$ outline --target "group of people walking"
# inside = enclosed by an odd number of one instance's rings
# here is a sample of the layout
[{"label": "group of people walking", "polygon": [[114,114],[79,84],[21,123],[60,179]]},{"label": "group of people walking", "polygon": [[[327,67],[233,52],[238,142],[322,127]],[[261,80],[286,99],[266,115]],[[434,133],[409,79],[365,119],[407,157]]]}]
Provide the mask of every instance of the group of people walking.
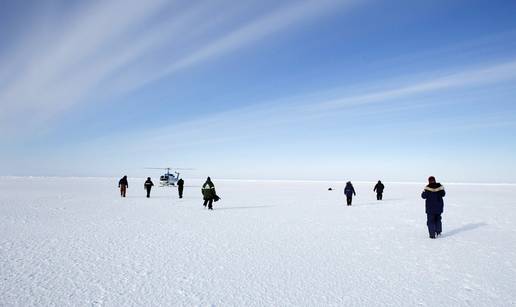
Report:
[{"label": "group of people walking", "polygon": [[[121,197],[126,197],[126,192],[129,187],[128,183],[127,176],[124,176],[119,180],[118,187],[120,190]],[[151,190],[154,185],[154,184],[149,176],[144,183],[144,189],[146,192],[146,197],[150,199],[150,196]],[[183,197],[184,184],[184,180],[180,178],[177,182],[177,186],[178,190],[179,198]]]},{"label": "group of people walking", "polygon": [[[442,234],[442,216],[444,204],[443,198],[446,194],[443,186],[437,182],[434,176],[428,177],[428,183],[420,196],[425,200],[425,211],[427,215],[427,225],[430,239],[434,239]],[[201,191],[203,198],[203,206],[209,210],[213,210],[213,203],[220,199],[216,192],[215,187],[209,176],[202,186]],[[347,206],[351,206],[353,196],[356,196],[356,192],[351,182],[348,181],[344,189],[344,193],[346,197]],[[123,176],[119,181],[118,186],[120,190],[121,197],[126,197],[126,192],[129,186],[127,176]],[[373,192],[376,192],[376,196],[377,200],[382,200],[385,187],[383,183],[379,180],[373,188]],[[146,191],[146,198],[150,197],[151,190],[154,185],[150,177],[143,183]],[[184,179],[179,179],[177,183],[179,198],[183,198],[184,183]]]},{"label": "group of people walking", "polygon": [[[349,181],[348,181],[344,189],[344,193],[346,197],[346,201],[348,207],[352,205],[352,196],[356,196],[356,192],[351,182]],[[383,192],[385,187],[383,183],[379,180],[377,184],[375,186],[372,192],[376,192],[377,201],[378,200],[382,200],[383,198]]]},{"label": "group of people walking", "polygon": [[[425,211],[427,215],[427,225],[430,239],[434,239],[442,234],[442,215],[444,207],[444,203],[443,199],[446,193],[443,186],[437,182],[434,176],[430,176],[428,179],[428,183],[420,196],[425,200]],[[346,197],[347,206],[351,206],[352,202],[352,197],[356,195],[356,192],[351,182],[348,181],[344,189],[344,193]],[[385,188],[384,184],[379,180],[372,191],[376,193],[377,200],[383,200],[383,192]]]},{"label": "group of people walking", "polygon": [[[209,210],[213,210],[213,202],[219,201],[220,197],[216,194],[215,187],[210,177],[206,177],[208,178],[202,186],[201,192],[203,196],[204,201],[203,206],[208,208]],[[120,193],[121,197],[126,197],[126,193],[129,186],[127,176],[123,176],[119,181],[118,186]],[[151,189],[154,185],[150,177],[148,177],[144,183],[144,189],[146,192],[146,197],[150,198]],[[184,181],[181,177],[177,182],[178,194],[179,198],[183,198],[184,185]]]},{"label": "group of people walking", "polygon": [[436,182],[435,177],[431,176],[428,179],[428,185],[424,189],[421,195],[422,198],[425,199],[425,209],[427,216],[427,225],[429,233],[429,238],[434,239],[442,233],[442,215],[444,207],[444,203],[443,198],[446,194],[444,188],[440,183]]}]

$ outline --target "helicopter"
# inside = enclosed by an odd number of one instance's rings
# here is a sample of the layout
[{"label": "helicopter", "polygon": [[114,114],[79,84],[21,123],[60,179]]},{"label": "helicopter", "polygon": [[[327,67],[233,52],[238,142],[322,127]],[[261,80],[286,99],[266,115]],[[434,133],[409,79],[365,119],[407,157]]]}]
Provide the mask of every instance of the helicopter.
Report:
[{"label": "helicopter", "polygon": [[[180,177],[180,173],[176,171],[172,172],[174,173],[169,172],[174,168],[167,167],[165,168],[145,168],[148,169],[155,169],[166,170],[166,173],[160,176],[160,186],[175,186]],[[181,168],[176,168],[175,170],[191,170],[193,169]]]}]

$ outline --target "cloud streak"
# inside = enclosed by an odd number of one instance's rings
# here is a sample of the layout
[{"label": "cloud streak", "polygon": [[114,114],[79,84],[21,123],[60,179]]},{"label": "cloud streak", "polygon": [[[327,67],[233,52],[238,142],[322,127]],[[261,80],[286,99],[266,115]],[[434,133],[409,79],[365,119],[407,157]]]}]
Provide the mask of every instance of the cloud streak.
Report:
[{"label": "cloud streak", "polygon": [[350,96],[339,97],[339,98],[319,103],[314,106],[306,107],[312,111],[316,109],[323,110],[327,110],[338,109],[358,105],[363,105],[388,101],[420,94],[429,93],[479,85],[484,85],[514,79],[516,78],[516,60],[511,61],[459,72],[452,72],[445,75],[434,78],[434,79],[405,84],[397,87]]},{"label": "cloud streak", "polygon": [[39,29],[29,35],[13,54],[21,53],[26,56],[16,61],[19,65],[10,68],[15,70],[9,74],[14,77],[0,85],[1,90],[0,101],[2,108],[0,118],[4,121],[14,117],[22,116],[34,121],[47,120],[55,114],[64,110],[78,101],[98,82],[102,80],[103,76],[117,66],[117,61],[105,61],[101,53],[114,48],[113,44],[124,44],[119,37],[126,35],[127,31],[153,16],[166,5],[166,1],[160,0],[153,0],[144,2],[132,1],[118,1],[96,2],[91,6],[81,7],[79,15],[73,15],[61,23],[47,24],[42,25],[43,30]]},{"label": "cloud streak", "polygon": [[[198,2],[187,6],[182,3],[162,0],[138,1],[115,0],[89,3],[79,8],[67,19],[61,22],[49,22],[50,18],[40,18],[43,22],[12,52],[2,64],[2,71],[8,71],[0,81],[0,121],[5,127],[19,127],[19,119],[23,117],[37,126],[46,123],[76,104],[99,100],[104,95],[114,95],[129,91],[190,67],[245,47],[270,35],[283,31],[349,3],[333,0],[292,2],[282,7],[271,6],[267,12],[254,17],[246,8],[246,3],[238,4],[227,1]],[[250,21],[243,23],[239,21],[242,15],[250,15]],[[219,18],[213,17],[213,11],[219,9]],[[232,8],[223,10],[224,6]]]},{"label": "cloud streak", "polygon": [[[240,142],[245,140],[274,138],[284,130],[295,130],[301,127],[305,128],[309,125],[329,121],[333,118],[350,118],[346,114],[353,113],[352,120],[359,120],[365,117],[421,109],[436,106],[436,102],[426,96],[434,94],[442,95],[444,91],[452,91],[487,86],[494,83],[516,80],[516,60],[441,74],[432,79],[421,80],[388,87],[368,93],[345,94],[346,90],[341,88],[272,101],[223,112],[215,113],[195,119],[133,134],[132,139],[124,139],[121,144],[113,141],[113,136],[102,137],[96,141],[103,143],[99,146],[86,143],[84,147],[100,147],[113,145],[117,148],[127,148],[132,151],[136,151],[140,148],[154,148],[157,144],[166,150],[176,150],[181,148]],[[451,126],[450,129],[471,129],[510,126],[514,124],[514,120],[505,118],[502,113],[486,117],[480,122],[470,123],[467,118]],[[206,127],[209,127],[210,134],[206,135]],[[385,104],[395,99],[396,103]],[[432,119],[437,122],[443,119]],[[329,95],[338,97],[328,98]],[[216,138],[212,136],[225,136]],[[413,79],[409,76],[405,79]]]},{"label": "cloud streak", "polygon": [[[257,41],[267,36],[278,32],[299,21],[317,16],[337,6],[340,2],[329,0],[321,0],[319,1],[300,2],[279,9],[265,16],[260,17],[245,25],[212,42],[174,63],[165,69],[155,77],[159,77],[196,64],[217,56],[223,54],[227,53]],[[348,5],[354,3],[350,1],[346,1]]]}]

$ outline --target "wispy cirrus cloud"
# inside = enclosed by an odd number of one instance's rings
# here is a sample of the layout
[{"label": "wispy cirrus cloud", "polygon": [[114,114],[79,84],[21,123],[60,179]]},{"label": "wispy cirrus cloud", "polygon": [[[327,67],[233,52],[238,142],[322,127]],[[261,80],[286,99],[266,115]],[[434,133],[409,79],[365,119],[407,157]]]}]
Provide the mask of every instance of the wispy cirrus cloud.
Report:
[{"label": "wispy cirrus cloud", "polygon": [[[5,72],[0,80],[0,121],[4,127],[17,127],[20,118],[33,123],[35,127],[52,119],[77,103],[98,100],[102,94],[116,94],[132,90],[181,70],[247,46],[277,32],[284,31],[305,21],[331,11],[337,7],[344,7],[354,2],[333,0],[313,1],[293,1],[281,6],[273,5],[259,14],[253,14],[251,5],[246,2],[217,1],[185,3],[161,0],[139,1],[114,0],[86,3],[71,11],[66,19],[39,18],[40,21],[21,43],[4,56],[0,69]],[[245,22],[241,21],[242,14],[247,17]]]},{"label": "wispy cirrus cloud", "polygon": [[[474,87],[484,87],[501,82],[516,82],[516,59],[505,62],[471,68],[471,67],[439,74],[430,79],[414,80],[414,76],[407,76],[402,79],[414,81],[401,81],[396,84],[386,81],[376,83],[373,88],[371,84],[359,91],[347,95],[348,88],[329,89],[325,92],[308,93],[303,95],[275,100],[200,117],[196,119],[135,133],[130,140],[114,141],[119,136],[104,136],[95,141],[104,144],[100,146],[92,146],[89,142],[85,147],[100,147],[112,145],[116,148],[129,148],[130,152],[145,148],[154,148],[157,144],[168,151],[186,147],[230,143],[259,138],[272,138],[282,130],[297,130],[313,123],[322,123],[335,117],[359,120],[365,117],[421,109],[439,104],[444,92],[469,90]],[[469,122],[472,119],[464,118],[446,128],[463,130],[490,127],[513,126],[515,121],[497,112],[496,114],[482,117],[482,121]],[[440,95],[438,101],[430,98],[434,93]],[[435,123],[447,118],[433,118]],[[460,101],[458,103],[468,104],[468,102]],[[210,132],[206,134],[207,126]],[[398,103],[385,103],[394,101]]]},{"label": "wispy cirrus cloud", "polygon": [[[322,0],[318,1],[299,2],[292,5],[282,7],[275,11],[254,20],[231,32],[226,35],[211,42],[167,67],[154,77],[159,77],[198,63],[205,61],[218,55],[226,53],[259,40],[267,36],[275,33],[295,23],[308,18],[317,16],[342,4],[332,0]],[[355,1],[345,1],[349,7]]]},{"label": "wispy cirrus cloud", "polygon": [[0,103],[2,107],[1,117],[3,124],[10,119],[17,121],[20,117],[26,118],[25,122],[45,120],[81,99],[97,82],[101,81],[105,74],[112,71],[125,56],[120,57],[115,61],[106,61],[112,54],[113,49],[127,45],[128,41],[122,38],[129,30],[158,13],[167,3],[162,0],[153,0],[144,2],[132,1],[118,1],[93,2],[78,9],[76,13],[70,13],[67,18],[50,21],[51,17],[39,18],[40,24],[33,25],[34,31],[26,35],[11,53],[5,56],[3,63],[16,63],[7,66],[10,78],[5,78],[0,86]]},{"label": "wispy cirrus cloud", "polygon": [[371,90],[370,92],[340,97],[309,106],[308,109],[330,110],[343,108],[355,105],[361,105],[385,102],[394,99],[412,96],[420,94],[429,93],[479,85],[485,85],[508,80],[516,79],[516,60],[473,68],[467,68],[460,71],[452,71],[437,76],[431,79],[421,80],[414,82],[409,82],[388,88],[384,88],[379,90]]},{"label": "wispy cirrus cloud", "polygon": [[[184,165],[193,165],[205,171],[214,169],[213,161],[217,160],[218,167],[233,169],[244,166],[230,159],[241,156],[244,160],[247,153],[255,158],[263,151],[268,155],[265,160],[257,163],[255,172],[260,173],[262,167],[271,163],[268,159],[274,157],[277,148],[285,142],[292,151],[288,153],[306,160],[306,153],[297,152],[302,148],[309,152],[318,146],[320,139],[334,132],[328,130],[327,123],[341,122],[337,135],[342,138],[332,139],[330,143],[344,142],[345,146],[360,147],[360,139],[363,135],[376,141],[384,128],[387,135],[395,135],[396,139],[409,139],[402,150],[413,151],[421,146],[419,142],[415,145],[411,141],[425,137],[431,139],[437,134],[464,133],[489,129],[515,129],[516,119],[505,112],[498,110],[482,114],[481,118],[463,113],[459,118],[441,111],[437,116],[418,118],[403,117],[402,132],[394,126],[400,124],[389,120],[375,122],[380,118],[389,117],[394,114],[424,111],[429,107],[450,108],[450,103],[440,101],[450,93],[464,93],[477,87],[487,89],[494,83],[508,82],[508,88],[516,78],[516,72],[512,69],[516,64],[516,60],[471,68],[464,68],[437,74],[432,78],[417,80],[410,76],[396,84],[389,81],[377,81],[374,92],[354,90],[354,94],[348,94],[348,88],[342,88],[281,99],[199,117],[195,119],[155,128],[130,132],[130,136],[117,134],[108,134],[96,139],[73,145],[70,150],[77,159],[92,167],[101,163],[106,170],[114,163],[120,168],[131,167],[138,173],[138,165],[153,163],[166,163],[170,159]],[[113,162],[112,157],[118,156],[120,152],[130,152],[132,156],[139,157],[135,161],[128,157],[123,160]],[[469,108],[472,95],[466,95],[463,100],[457,101],[458,107]],[[202,159],[208,151],[210,155],[217,155],[219,159]],[[480,101],[489,101],[490,94],[486,91]],[[334,151],[322,150],[329,156],[339,154]],[[102,157],[103,162],[93,161],[90,157]],[[369,82],[365,88],[374,88]],[[164,152],[173,154],[163,156]],[[433,99],[434,93],[439,98]],[[433,129],[423,129],[429,126]]]}]

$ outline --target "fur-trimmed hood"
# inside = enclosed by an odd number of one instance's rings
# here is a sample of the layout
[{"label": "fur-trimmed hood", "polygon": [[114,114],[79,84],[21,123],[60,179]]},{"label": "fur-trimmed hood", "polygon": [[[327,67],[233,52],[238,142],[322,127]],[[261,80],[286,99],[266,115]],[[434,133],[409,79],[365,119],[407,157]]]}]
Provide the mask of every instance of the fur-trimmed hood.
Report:
[{"label": "fur-trimmed hood", "polygon": [[444,186],[443,186],[439,183],[431,183],[426,186],[424,190],[427,191],[432,192],[436,192],[444,190]]}]

